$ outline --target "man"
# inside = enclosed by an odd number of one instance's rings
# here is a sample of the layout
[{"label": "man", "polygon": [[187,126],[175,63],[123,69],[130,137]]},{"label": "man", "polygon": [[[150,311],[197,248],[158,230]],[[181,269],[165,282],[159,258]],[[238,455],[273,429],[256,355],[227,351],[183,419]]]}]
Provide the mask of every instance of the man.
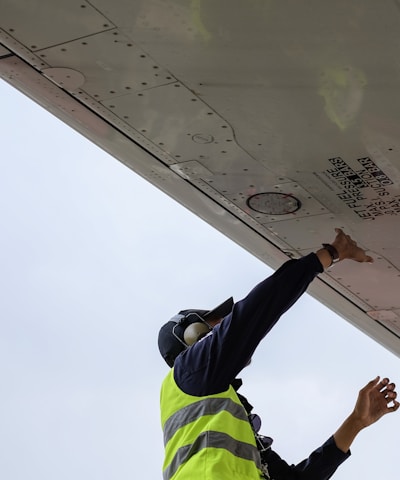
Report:
[{"label": "man", "polygon": [[334,262],[347,259],[359,262],[372,262],[372,258],[341,230],[336,228],[336,237],[332,244],[323,244],[323,248],[298,260],[289,260],[272,275],[258,285],[242,300],[234,304],[231,298],[212,311],[196,310],[183,310],[161,328],[158,341],[161,354],[171,368],[161,388],[161,417],[164,435],[165,455],[163,470],[164,480],[257,480],[261,478],[280,480],[300,479],[309,480],[324,480],[330,478],[337,468],[350,454],[350,446],[358,433],[387,413],[397,410],[400,405],[396,400],[395,385],[387,379],[375,378],[360,391],[354,410],[334,434],[307,459],[295,466],[288,465],[271,447],[272,439],[259,434],[260,421],[247,400],[236,392],[242,382],[235,377],[250,361],[255,348],[283,314],[303,294],[314,277]]}]

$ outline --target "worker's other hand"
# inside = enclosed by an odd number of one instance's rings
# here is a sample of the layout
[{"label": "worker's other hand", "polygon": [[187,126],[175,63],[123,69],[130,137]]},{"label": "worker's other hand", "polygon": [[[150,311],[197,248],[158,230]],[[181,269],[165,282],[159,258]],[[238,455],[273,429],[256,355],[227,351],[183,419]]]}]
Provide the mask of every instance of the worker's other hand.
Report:
[{"label": "worker's other hand", "polygon": [[366,252],[360,247],[357,244],[351,237],[343,232],[340,228],[336,228],[336,238],[332,244],[338,252],[340,260],[346,259],[350,259],[359,262],[373,262],[373,258],[366,254]]},{"label": "worker's other hand", "polygon": [[395,390],[395,384],[390,382],[389,378],[383,378],[381,381],[379,376],[368,383],[365,387],[360,390],[358,397],[352,416],[359,424],[362,429],[374,423],[386,414],[398,410],[400,403],[396,400],[397,394]]}]

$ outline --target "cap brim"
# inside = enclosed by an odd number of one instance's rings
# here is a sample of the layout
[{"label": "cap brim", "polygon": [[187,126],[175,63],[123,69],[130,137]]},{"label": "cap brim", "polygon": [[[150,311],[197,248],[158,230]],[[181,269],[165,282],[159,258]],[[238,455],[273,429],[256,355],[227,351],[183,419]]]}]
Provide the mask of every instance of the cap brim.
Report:
[{"label": "cap brim", "polygon": [[232,311],[234,303],[233,298],[234,297],[231,297],[225,301],[215,308],[203,316],[204,320],[217,320],[223,318],[228,315]]}]

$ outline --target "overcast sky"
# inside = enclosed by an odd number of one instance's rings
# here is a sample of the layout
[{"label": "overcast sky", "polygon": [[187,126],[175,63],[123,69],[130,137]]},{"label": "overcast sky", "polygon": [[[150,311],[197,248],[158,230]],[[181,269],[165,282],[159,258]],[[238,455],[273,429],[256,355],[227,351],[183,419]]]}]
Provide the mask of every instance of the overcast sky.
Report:
[{"label": "overcast sky", "polygon": [[[272,270],[146,182],[0,80],[1,114],[0,235],[0,479],[8,480],[160,479],[163,450],[159,417],[159,386],[168,369],[156,349],[158,328],[181,308],[212,308],[233,294],[237,301]],[[260,346],[250,367],[243,372],[245,394],[263,419],[262,433],[274,437],[274,448],[290,463],[298,463],[329,437],[351,411],[360,388],[377,375],[386,375],[400,383],[399,359],[306,295],[287,313]],[[391,414],[360,434],[353,446],[351,458],[336,472],[335,480],[396,478],[400,415]]]}]

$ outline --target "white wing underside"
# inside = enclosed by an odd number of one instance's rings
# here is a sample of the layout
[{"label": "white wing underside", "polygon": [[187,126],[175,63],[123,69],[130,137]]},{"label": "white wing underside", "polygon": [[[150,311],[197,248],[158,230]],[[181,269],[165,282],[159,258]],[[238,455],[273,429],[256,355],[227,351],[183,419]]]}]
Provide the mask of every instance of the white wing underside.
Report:
[{"label": "white wing underside", "polygon": [[398,1],[379,2],[367,0],[329,2],[325,0],[235,0],[141,0],[95,0],[90,2],[71,0],[0,0],[0,73],[1,77],[239,244],[275,269],[289,257],[298,258],[333,238],[335,226],[344,227],[375,259],[375,264],[354,266],[345,261],[323,274],[311,287],[311,294],[393,352],[400,355],[400,126],[400,10]]}]

